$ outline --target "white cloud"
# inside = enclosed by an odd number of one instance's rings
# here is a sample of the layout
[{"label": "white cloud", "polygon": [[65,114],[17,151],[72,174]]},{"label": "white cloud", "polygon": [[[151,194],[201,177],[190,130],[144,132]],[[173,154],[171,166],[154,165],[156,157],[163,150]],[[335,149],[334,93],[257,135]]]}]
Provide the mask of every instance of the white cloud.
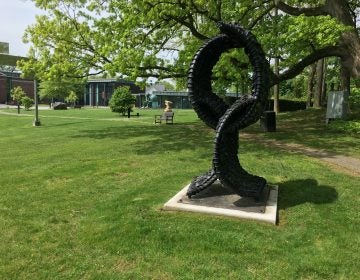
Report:
[{"label": "white cloud", "polygon": [[17,55],[26,56],[29,46],[30,45],[26,45],[22,42],[22,38],[26,28],[30,25],[35,23],[35,15],[44,13],[41,10],[37,9],[32,1],[26,0],[0,0],[0,41],[9,42],[10,46],[10,54]]}]

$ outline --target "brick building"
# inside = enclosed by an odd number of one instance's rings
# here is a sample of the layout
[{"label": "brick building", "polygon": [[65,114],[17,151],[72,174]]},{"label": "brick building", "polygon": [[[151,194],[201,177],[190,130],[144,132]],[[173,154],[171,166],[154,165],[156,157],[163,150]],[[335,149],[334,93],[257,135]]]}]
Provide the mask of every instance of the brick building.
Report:
[{"label": "brick building", "polygon": [[15,72],[12,72],[0,71],[0,104],[12,104],[11,94],[11,90],[16,87],[19,86],[22,88],[27,96],[33,99],[34,97],[34,80],[24,79],[21,78],[19,73]]}]

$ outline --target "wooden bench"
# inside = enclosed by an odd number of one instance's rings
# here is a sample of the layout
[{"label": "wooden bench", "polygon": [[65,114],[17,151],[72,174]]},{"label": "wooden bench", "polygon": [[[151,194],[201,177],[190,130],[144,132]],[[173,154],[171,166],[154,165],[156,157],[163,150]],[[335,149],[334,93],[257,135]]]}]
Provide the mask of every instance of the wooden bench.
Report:
[{"label": "wooden bench", "polygon": [[164,114],[162,115],[155,115],[155,124],[158,123],[162,124],[162,121],[165,121],[166,124],[173,124],[173,122],[174,112],[164,112]]}]

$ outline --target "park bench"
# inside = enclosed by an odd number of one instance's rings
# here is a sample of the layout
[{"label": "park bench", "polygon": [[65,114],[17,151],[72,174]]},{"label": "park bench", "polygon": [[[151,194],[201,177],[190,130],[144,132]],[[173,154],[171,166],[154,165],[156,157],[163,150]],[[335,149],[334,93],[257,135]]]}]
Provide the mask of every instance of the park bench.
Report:
[{"label": "park bench", "polygon": [[162,121],[165,121],[166,124],[173,124],[173,122],[174,112],[164,112],[163,115],[155,115],[155,124],[158,123],[162,124]]}]

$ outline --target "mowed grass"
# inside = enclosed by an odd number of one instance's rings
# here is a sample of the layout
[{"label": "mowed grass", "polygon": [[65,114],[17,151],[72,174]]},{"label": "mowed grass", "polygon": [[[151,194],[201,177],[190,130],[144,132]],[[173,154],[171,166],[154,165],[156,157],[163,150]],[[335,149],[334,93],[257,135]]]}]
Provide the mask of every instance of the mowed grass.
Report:
[{"label": "mowed grass", "polygon": [[[334,172],[319,161],[305,156],[272,149],[252,141],[241,140],[239,154],[243,165],[251,172],[264,177],[271,183],[279,185],[279,222],[277,226],[263,223],[190,213],[165,212],[161,210],[162,205],[196,176],[208,170],[211,164],[214,133],[200,121],[192,110],[175,110],[175,125],[153,125],[154,110],[138,110],[140,117],[127,119],[103,109],[83,109],[63,111],[40,111],[42,127],[32,127],[33,116],[0,115],[0,144],[1,150],[0,173],[0,279],[359,279],[360,246],[360,178]],[[10,109],[1,112],[16,112]]]},{"label": "mowed grass", "polygon": [[[331,152],[355,157],[360,159],[360,133],[343,133],[345,132],[337,128],[337,124],[341,121],[333,121],[327,125],[325,121],[326,111],[325,109],[309,109],[307,110],[301,110],[293,112],[282,113],[277,116],[277,129],[276,133],[269,133],[261,135],[265,138],[291,143],[302,144],[306,146],[318,149],[322,149]],[[348,119],[360,121],[360,108],[355,108],[350,115],[349,113]],[[258,131],[258,124],[245,129],[247,130],[245,131],[257,133]]]}]

